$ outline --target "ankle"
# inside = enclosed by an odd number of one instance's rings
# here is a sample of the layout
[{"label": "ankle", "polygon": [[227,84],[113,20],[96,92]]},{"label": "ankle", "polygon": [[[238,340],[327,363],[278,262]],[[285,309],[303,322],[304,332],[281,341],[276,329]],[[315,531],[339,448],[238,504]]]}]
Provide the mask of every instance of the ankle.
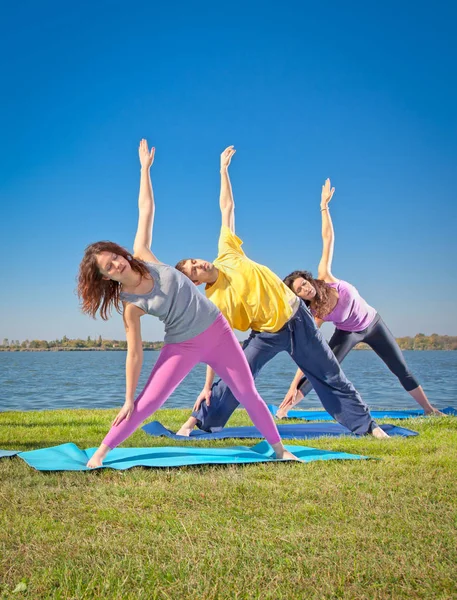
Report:
[{"label": "ankle", "polygon": [[282,442],[277,442],[279,443],[271,444],[276,456],[276,458],[282,458],[284,454],[285,450],[284,446]]},{"label": "ankle", "polygon": [[107,456],[111,449],[110,447],[105,444],[101,444],[101,445],[96,451],[93,455],[98,457],[96,458],[101,458],[102,460]]}]

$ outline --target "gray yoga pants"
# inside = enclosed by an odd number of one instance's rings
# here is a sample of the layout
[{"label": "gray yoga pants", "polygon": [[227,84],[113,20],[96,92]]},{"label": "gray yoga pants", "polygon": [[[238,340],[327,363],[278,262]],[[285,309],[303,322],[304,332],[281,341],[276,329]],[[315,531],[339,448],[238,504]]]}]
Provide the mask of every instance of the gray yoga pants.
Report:
[{"label": "gray yoga pants", "polygon": [[[363,342],[370,346],[383,361],[387,366],[398,378],[404,389],[409,392],[419,387],[419,384],[410,371],[405,361],[403,354],[394,337],[378,313],[371,324],[364,330],[357,332],[349,332],[341,330],[337,328],[329,341],[329,345],[340,364],[346,356],[356,344]],[[308,394],[313,387],[310,381],[304,376],[300,381],[298,387],[304,395]]]}]

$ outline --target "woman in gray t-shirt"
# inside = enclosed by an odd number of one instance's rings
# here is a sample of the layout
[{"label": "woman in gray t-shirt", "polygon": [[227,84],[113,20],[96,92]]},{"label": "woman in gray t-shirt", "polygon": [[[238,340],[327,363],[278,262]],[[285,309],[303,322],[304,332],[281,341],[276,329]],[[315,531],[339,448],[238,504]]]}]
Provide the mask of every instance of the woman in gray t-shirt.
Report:
[{"label": "woman in gray t-shirt", "polygon": [[[154,204],[150,172],[156,149],[149,150],[146,140],[141,140],[139,148],[141,171],[139,202],[139,221],[132,254],[112,242],[97,242],[87,247],[79,271],[78,293],[82,303],[82,311],[94,317],[99,310],[102,318],[107,320],[113,306],[120,313],[122,303],[127,342],[126,379],[126,400],[107,435],[88,463],[88,467],[99,467],[110,450],[118,445],[134,432],[143,421],[162,405],[177,386],[197,363],[203,362],[211,366],[230,387],[239,402],[245,406],[253,422],[272,446],[278,458],[295,459],[293,455],[285,450],[270,412],[257,391],[245,357],[238,342],[226,320],[213,303],[203,296],[188,278],[172,267],[160,262],[151,251]],[[134,399],[143,359],[140,319],[146,313],[157,317],[165,324],[165,344],[142,392]]]}]

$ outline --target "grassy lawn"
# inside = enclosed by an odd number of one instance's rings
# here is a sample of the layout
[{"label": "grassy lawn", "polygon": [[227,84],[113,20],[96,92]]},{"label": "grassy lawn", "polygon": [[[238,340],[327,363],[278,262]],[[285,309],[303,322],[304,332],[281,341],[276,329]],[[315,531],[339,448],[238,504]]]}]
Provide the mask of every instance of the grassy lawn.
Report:
[{"label": "grassy lawn", "polygon": [[[400,424],[421,433],[415,438],[380,441],[369,438],[324,439],[294,442],[303,445],[369,455],[383,460],[193,467],[164,470],[138,468],[123,472],[107,470],[85,473],[37,473],[18,458],[0,459],[0,598],[66,599],[75,598],[132,599],[312,599],[457,598],[457,417],[403,420]],[[117,411],[79,410],[0,414],[0,448],[27,450],[73,441],[82,448],[97,446]],[[180,445],[168,439],[151,438],[139,430],[124,444],[131,446]],[[189,411],[162,410],[159,419],[170,428],[177,428]],[[221,440],[198,445],[255,445],[255,440]],[[250,424],[244,411],[236,411],[230,425]]]}]

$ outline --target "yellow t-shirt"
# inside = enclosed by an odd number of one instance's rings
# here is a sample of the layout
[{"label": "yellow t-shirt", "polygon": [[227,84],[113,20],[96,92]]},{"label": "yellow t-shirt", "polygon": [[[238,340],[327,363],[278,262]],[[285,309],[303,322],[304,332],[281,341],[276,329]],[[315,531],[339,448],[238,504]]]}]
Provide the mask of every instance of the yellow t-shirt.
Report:
[{"label": "yellow t-shirt", "polygon": [[219,308],[233,328],[244,332],[250,328],[258,331],[275,332],[282,328],[291,317],[297,301],[296,295],[270,269],[251,260],[245,255],[241,247],[242,242],[227,226],[222,226],[218,246],[218,258],[213,262],[219,271],[217,282],[205,288],[206,296]]}]

